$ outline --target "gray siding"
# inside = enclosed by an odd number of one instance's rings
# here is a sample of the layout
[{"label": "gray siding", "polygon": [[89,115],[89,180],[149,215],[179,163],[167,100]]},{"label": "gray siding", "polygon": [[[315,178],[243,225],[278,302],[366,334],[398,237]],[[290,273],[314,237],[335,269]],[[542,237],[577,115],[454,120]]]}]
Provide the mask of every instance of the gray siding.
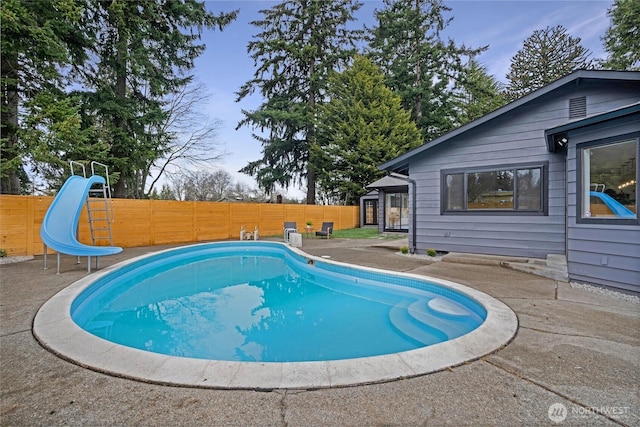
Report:
[{"label": "gray siding", "polygon": [[[434,147],[409,160],[409,170],[411,178],[417,181],[417,253],[429,248],[448,251],[544,258],[548,254],[566,254],[566,159],[564,153],[548,153],[543,130],[569,122],[569,98],[587,96],[587,114],[592,115],[639,101],[637,83],[610,84],[602,82],[598,85],[588,84],[578,84],[549,93]],[[469,214],[459,215],[441,214],[441,170],[469,168],[548,161],[548,215],[479,215]]]},{"label": "gray siding", "polygon": [[570,145],[567,153],[568,211],[569,215],[567,263],[570,280],[592,283],[633,291],[640,292],[640,225],[597,224],[577,223],[576,218],[578,214],[577,199],[577,155],[576,144],[593,141],[640,131],[640,122],[637,116],[623,119],[603,125],[580,129],[569,134]]}]

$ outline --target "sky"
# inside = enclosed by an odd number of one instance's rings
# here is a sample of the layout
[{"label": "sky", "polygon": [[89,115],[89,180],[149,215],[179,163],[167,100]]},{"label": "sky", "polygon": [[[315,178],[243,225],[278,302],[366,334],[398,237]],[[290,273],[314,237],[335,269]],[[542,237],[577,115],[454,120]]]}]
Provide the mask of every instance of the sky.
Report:
[{"label": "sky", "polygon": [[[509,0],[454,0],[443,2],[453,10],[443,16],[453,19],[442,33],[444,38],[454,40],[457,45],[464,44],[469,47],[489,46],[487,50],[476,59],[498,80],[505,83],[511,59],[522,47],[523,42],[537,30],[558,25],[564,26],[570,36],[581,38],[581,45],[592,52],[591,58],[604,58],[602,38],[610,24],[607,12],[614,0],[576,0],[572,1],[548,0],[525,1]],[[227,153],[223,160],[211,167],[211,171],[223,169],[230,173],[234,181],[258,187],[252,177],[236,172],[249,162],[261,159],[262,145],[251,136],[252,130],[246,126],[236,130],[237,125],[244,117],[241,110],[253,110],[260,105],[261,99],[256,94],[236,103],[236,93],[242,85],[253,77],[255,70],[254,64],[247,51],[247,44],[259,30],[249,23],[262,17],[258,10],[270,8],[279,2],[263,0],[211,0],[206,2],[207,9],[216,13],[240,9],[239,17],[221,32],[217,30],[203,30],[202,41],[206,46],[205,52],[196,60],[194,72],[197,81],[205,86],[210,96],[208,103],[202,105],[200,111],[211,119],[220,120],[217,139],[218,148]],[[384,8],[381,0],[364,0],[364,4],[356,14],[357,24],[361,23],[370,27],[375,25],[374,10]],[[305,193],[302,189],[291,188],[284,192],[289,197],[302,199]]]}]

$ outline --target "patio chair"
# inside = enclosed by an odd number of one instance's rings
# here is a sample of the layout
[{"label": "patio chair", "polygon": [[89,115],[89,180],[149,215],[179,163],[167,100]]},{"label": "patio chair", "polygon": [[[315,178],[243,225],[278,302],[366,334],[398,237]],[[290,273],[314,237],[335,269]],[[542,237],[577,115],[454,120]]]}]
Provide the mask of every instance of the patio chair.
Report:
[{"label": "patio chair", "polygon": [[296,222],[284,222],[283,233],[284,242],[287,243],[289,242],[289,234],[292,233],[298,233]]},{"label": "patio chair", "polygon": [[331,237],[333,229],[333,222],[324,222],[323,221],[321,230],[316,232],[316,236],[326,237],[328,239]]}]

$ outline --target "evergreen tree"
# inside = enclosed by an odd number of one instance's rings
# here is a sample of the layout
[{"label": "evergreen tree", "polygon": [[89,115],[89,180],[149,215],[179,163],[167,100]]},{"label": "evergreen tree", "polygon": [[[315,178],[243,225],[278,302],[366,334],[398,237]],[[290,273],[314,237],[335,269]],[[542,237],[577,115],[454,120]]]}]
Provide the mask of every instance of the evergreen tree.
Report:
[{"label": "evergreen tree", "polygon": [[[95,159],[107,164],[116,172],[115,195],[140,197],[143,193],[144,178],[153,162],[170,153],[174,136],[165,126],[171,113],[166,109],[167,100],[191,80],[189,73],[195,58],[205,47],[197,42],[202,28],[217,26],[221,29],[235,18],[237,12],[215,15],[206,11],[204,3],[193,0],[167,0],[162,2],[113,0],[105,1],[61,0],[5,0],[0,10],[2,21],[2,147],[0,173],[2,192],[15,193],[19,191],[19,176],[24,174],[22,163],[26,160],[32,162],[32,168],[46,179],[58,180],[64,176],[65,159]],[[81,90],[67,94],[70,82]]]},{"label": "evergreen tree", "polygon": [[501,83],[492,76],[487,73],[487,68],[476,61],[472,59],[466,66],[461,78],[456,84],[455,89],[459,102],[460,113],[458,126],[460,126],[477,119],[499,108],[508,102]]},{"label": "evergreen tree", "polygon": [[30,112],[22,117],[20,138],[21,142],[29,150],[22,157],[23,161],[29,164],[32,174],[36,175],[33,185],[43,185],[43,188],[33,188],[41,192],[47,193],[52,189],[60,188],[70,173],[68,160],[105,158],[110,148],[100,139],[96,127],[82,127],[80,114],[81,106],[81,99],[74,95],[56,91],[42,91],[32,98],[25,101],[24,106]]},{"label": "evergreen tree", "polygon": [[264,101],[255,111],[243,111],[245,117],[237,127],[246,125],[264,132],[267,136],[253,135],[263,145],[263,158],[249,163],[240,171],[255,177],[260,187],[270,193],[277,184],[287,189],[292,183],[307,181],[307,204],[315,204],[316,180],[317,169],[313,155],[316,143],[317,107],[323,103],[328,76],[331,71],[345,65],[354,52],[354,44],[359,35],[358,31],[348,29],[347,24],[353,20],[353,14],[361,5],[354,0],[286,0],[267,10],[262,10],[263,19],[251,23],[261,30],[248,45],[248,50],[257,68],[252,79],[245,83],[238,92],[237,102],[258,90]]},{"label": "evergreen tree", "polygon": [[611,19],[611,25],[608,29],[603,40],[608,57],[602,66],[609,69],[635,71],[640,70],[640,1],[636,0],[615,0],[613,5],[608,11],[608,15]]},{"label": "evergreen tree", "polygon": [[384,83],[384,76],[377,67],[373,65],[369,59],[359,56],[354,61],[353,65],[341,73],[335,73],[330,77],[327,95],[328,102],[320,108],[320,124],[318,132],[319,143],[314,149],[318,150],[316,157],[321,160],[319,164],[318,177],[319,184],[324,193],[349,205],[358,205],[360,196],[366,193],[365,186],[385,174],[376,167],[382,163],[392,159],[421,144],[421,135],[411,118],[409,112],[402,108],[400,98],[391,91]]},{"label": "evergreen tree", "polygon": [[452,40],[446,41],[442,39],[441,32],[451,21],[443,17],[443,13],[452,10],[439,0],[384,0],[385,8],[375,12],[379,24],[371,30],[369,42],[370,56],[387,77],[386,84],[401,97],[404,108],[410,111],[412,117],[421,131],[424,140],[430,140],[454,128],[459,121],[455,100],[450,88],[451,83],[456,82],[463,71],[463,57],[477,54],[487,48],[471,49],[464,46],[457,47]]},{"label": "evergreen tree", "polygon": [[161,2],[148,1],[142,2],[113,0],[90,3],[93,7],[88,13],[89,21],[94,23],[95,43],[93,51],[97,59],[92,73],[86,75],[88,90],[86,97],[87,105],[84,118],[104,130],[103,137],[111,149],[104,162],[112,166],[119,178],[114,186],[114,197],[139,196],[145,191],[140,188],[140,173],[147,173],[150,161],[161,158],[165,155],[171,137],[163,128],[169,113],[164,108],[164,97],[179,92],[193,78],[187,73],[193,68],[195,59],[206,47],[197,42],[204,27],[221,29],[236,18],[237,12],[215,15],[207,11],[203,2],[195,0],[168,0]]},{"label": "evergreen tree", "polygon": [[[54,128],[59,121],[73,120],[75,113],[63,96],[64,79],[61,70],[71,71],[86,59],[84,51],[89,42],[82,31],[82,19],[83,5],[80,0],[3,0],[0,10],[1,34],[1,54],[0,77],[1,108],[0,193],[20,194],[25,175],[23,167],[24,157],[28,152],[43,151],[42,147],[30,147],[23,138],[26,131],[22,125],[20,117],[32,117],[31,127],[52,139],[62,140]],[[29,134],[31,144],[38,140],[38,135]],[[62,105],[46,105],[54,99]],[[39,124],[34,117],[37,113],[43,119]]]},{"label": "evergreen tree", "polygon": [[540,88],[576,70],[593,68],[590,58],[590,51],[580,45],[581,38],[571,37],[562,25],[554,27],[547,27],[542,30],[537,30],[528,38],[524,42],[523,46],[511,60],[511,65],[507,78],[509,82],[507,89],[508,96],[512,100],[519,98]]}]

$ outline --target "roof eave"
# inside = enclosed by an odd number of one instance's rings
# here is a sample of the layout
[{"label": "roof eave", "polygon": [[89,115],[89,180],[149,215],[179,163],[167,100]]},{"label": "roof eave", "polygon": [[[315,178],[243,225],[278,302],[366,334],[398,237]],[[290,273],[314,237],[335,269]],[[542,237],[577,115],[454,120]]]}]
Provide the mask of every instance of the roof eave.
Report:
[{"label": "roof eave", "polygon": [[379,170],[399,171],[403,170],[408,171],[409,159],[450,139],[456,136],[466,132],[518,107],[557,89],[567,84],[588,78],[594,78],[614,80],[639,80],[640,72],[603,71],[601,70],[578,70],[549,84],[486,115],[418,147],[396,158],[384,163],[379,166]]}]

